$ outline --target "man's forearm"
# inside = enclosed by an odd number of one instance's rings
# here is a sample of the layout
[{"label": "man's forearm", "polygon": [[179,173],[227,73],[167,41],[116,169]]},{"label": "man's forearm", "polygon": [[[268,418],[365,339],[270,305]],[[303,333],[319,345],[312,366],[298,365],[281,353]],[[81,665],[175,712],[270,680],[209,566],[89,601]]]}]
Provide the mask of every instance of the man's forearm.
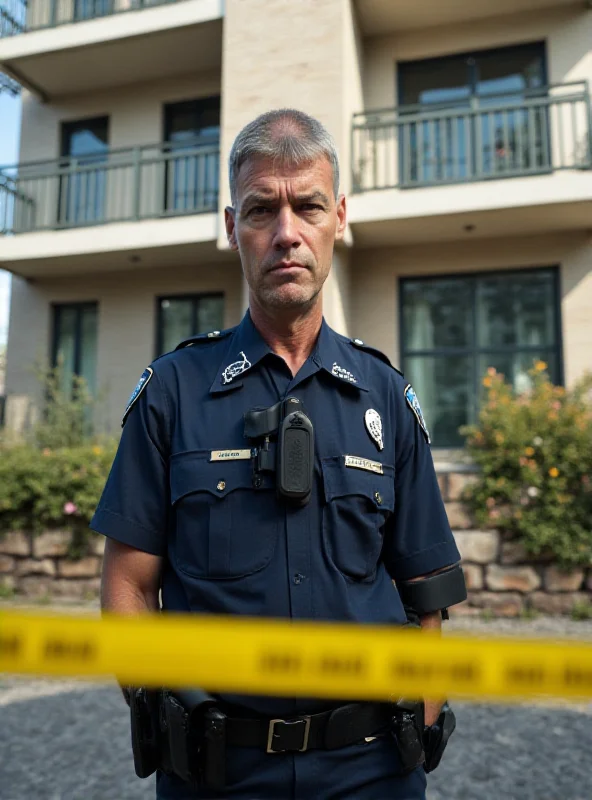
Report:
[{"label": "man's forearm", "polygon": [[[422,630],[440,633],[442,626],[442,619],[441,612],[437,611],[420,617],[420,624]],[[425,700],[425,724],[429,726],[435,723],[440,713],[444,700]]]}]

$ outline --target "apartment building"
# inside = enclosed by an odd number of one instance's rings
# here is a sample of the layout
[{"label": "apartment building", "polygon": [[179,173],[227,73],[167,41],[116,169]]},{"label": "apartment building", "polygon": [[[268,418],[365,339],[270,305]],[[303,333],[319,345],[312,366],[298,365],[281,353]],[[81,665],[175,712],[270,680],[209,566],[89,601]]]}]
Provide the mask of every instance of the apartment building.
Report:
[{"label": "apartment building", "polygon": [[102,397],[106,424],[115,431],[128,396],[145,365],[189,334],[236,324],[245,310],[246,294],[238,258],[226,248],[222,211],[229,200],[225,165],[230,145],[238,130],[259,112],[289,104],[321,118],[338,142],[350,224],[325,292],[325,316],[336,329],[380,347],[408,375],[418,393],[433,436],[435,456],[445,458],[463,443],[457,428],[476,417],[484,369],[494,365],[522,388],[534,358],[547,361],[553,380],[570,384],[592,365],[592,176],[590,85],[592,78],[592,2],[574,0],[199,0],[0,0],[0,71],[21,85],[23,100],[20,161],[0,171],[0,265],[14,274],[6,372],[6,425],[20,430],[40,400],[32,363],[62,358],[67,370],[83,375]]}]

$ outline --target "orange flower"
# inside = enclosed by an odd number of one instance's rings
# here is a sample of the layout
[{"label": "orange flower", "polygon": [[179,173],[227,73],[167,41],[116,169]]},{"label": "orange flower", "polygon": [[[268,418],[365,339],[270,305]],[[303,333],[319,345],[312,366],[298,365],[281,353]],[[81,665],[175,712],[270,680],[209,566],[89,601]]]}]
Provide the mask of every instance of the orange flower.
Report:
[{"label": "orange flower", "polygon": [[486,376],[483,380],[482,382],[484,387],[488,388],[491,387],[492,383],[492,379],[490,376]]},{"label": "orange flower", "polygon": [[51,449],[49,448],[44,448],[42,451],[43,456],[49,456],[51,453]]},{"label": "orange flower", "polygon": [[503,444],[505,440],[504,436],[500,432],[496,432],[495,436],[495,440],[498,445],[499,445]]},{"label": "orange flower", "polygon": [[549,475],[553,478],[554,478],[558,477],[559,473],[559,470],[555,467],[553,467],[549,469]]},{"label": "orange flower", "polygon": [[535,363],[534,368],[537,372],[541,372],[547,369],[547,365],[545,361],[540,360]]},{"label": "orange flower", "polygon": [[103,453],[103,449],[102,447],[97,445],[98,446],[93,446],[92,451],[94,455],[100,455]]},{"label": "orange flower", "polygon": [[525,448],[525,455],[529,457],[533,456],[535,452],[534,448],[530,446],[529,446]]}]

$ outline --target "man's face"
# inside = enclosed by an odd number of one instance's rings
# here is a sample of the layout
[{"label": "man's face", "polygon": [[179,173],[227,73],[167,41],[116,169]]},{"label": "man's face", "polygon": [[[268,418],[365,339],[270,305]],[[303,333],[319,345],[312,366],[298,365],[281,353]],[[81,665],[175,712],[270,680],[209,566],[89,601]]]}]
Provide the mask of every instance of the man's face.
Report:
[{"label": "man's face", "polygon": [[330,270],[334,243],[343,237],[346,223],[345,197],[334,198],[332,169],[328,160],[322,157],[302,167],[287,167],[268,159],[253,159],[242,166],[238,176],[235,209],[226,209],[225,215],[228,238],[231,248],[239,251],[245,276],[253,298],[263,309],[286,310],[310,307],[320,292]]}]

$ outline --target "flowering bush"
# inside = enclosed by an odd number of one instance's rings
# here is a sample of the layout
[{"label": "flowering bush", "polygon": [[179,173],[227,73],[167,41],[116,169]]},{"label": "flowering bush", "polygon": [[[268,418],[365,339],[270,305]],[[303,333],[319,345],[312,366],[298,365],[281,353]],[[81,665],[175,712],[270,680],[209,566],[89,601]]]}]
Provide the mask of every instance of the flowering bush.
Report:
[{"label": "flowering bush", "polygon": [[591,403],[592,375],[585,376],[570,390],[551,384],[546,373],[546,363],[538,361],[530,372],[531,386],[528,392],[517,395],[501,374],[490,368],[482,381],[486,391],[477,425],[465,427],[462,431],[466,437],[469,453],[480,468],[476,482],[467,488],[465,498],[480,525],[495,527],[521,541],[529,554],[551,556],[563,567],[592,564],[592,407]]},{"label": "flowering bush", "polygon": [[38,532],[56,527],[78,531],[85,531],[99,500],[115,454],[116,442],[109,440],[101,444],[89,443],[74,447],[53,449],[47,448],[40,449],[27,445],[3,448],[0,452],[0,531],[17,530],[27,530]]}]

